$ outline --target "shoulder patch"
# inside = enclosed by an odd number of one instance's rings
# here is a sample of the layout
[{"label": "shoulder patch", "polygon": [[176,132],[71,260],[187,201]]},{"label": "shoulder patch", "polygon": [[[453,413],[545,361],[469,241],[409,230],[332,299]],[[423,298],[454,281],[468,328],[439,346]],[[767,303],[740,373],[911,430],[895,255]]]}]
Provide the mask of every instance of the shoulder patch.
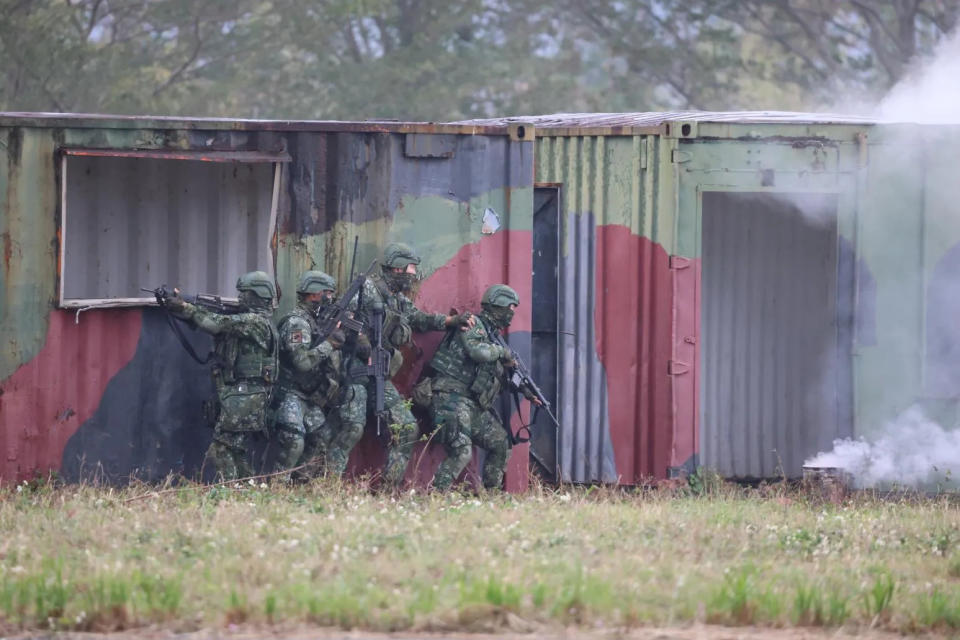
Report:
[{"label": "shoulder patch", "polygon": [[300,330],[296,330],[290,333],[290,342],[300,344],[304,343],[304,332]]}]

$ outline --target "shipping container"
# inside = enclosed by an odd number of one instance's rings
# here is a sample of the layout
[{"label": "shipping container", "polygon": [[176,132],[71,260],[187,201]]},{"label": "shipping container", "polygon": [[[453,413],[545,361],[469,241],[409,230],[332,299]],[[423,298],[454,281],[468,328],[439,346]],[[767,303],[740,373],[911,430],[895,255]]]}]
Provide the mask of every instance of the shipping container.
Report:
[{"label": "shipping container", "polygon": [[[524,488],[531,467],[550,480],[636,484],[708,467],[735,478],[800,477],[802,461],[843,437],[870,437],[901,411],[918,404],[945,426],[955,426],[960,382],[959,297],[952,289],[960,259],[960,206],[949,192],[960,127],[885,123],[829,114],[680,112],[535,116],[449,123],[252,121],[46,114],[0,114],[0,447],[0,477],[9,481],[54,469],[69,479],[198,473],[211,433],[200,418],[200,403],[213,392],[208,373],[188,357],[143,288],[167,284],[231,297],[237,274],[256,267],[275,274],[281,293],[280,312],[293,305],[295,280],[305,268],[326,269],[345,286],[352,263],[361,270],[389,240],[411,242],[425,258],[417,302],[425,310],[478,309],[480,293],[492,282],[508,282],[523,299],[508,339],[528,363],[560,419],[559,430],[538,415],[531,444],[513,449],[507,487]],[[442,336],[422,333],[406,359],[399,386],[409,388]],[[371,426],[350,462],[353,473],[379,469],[385,448]],[[424,483],[439,460],[433,443],[416,451],[407,474]],[[528,406],[505,405],[516,430],[530,415]],[[199,352],[209,347],[209,338],[188,331]]]},{"label": "shipping container", "polygon": [[[235,297],[236,276],[255,268],[274,274],[282,295],[278,315],[295,304],[295,280],[304,269],[329,271],[345,288],[351,266],[363,271],[388,241],[406,241],[422,252],[425,277],[417,296],[422,309],[447,313],[448,307],[475,308],[487,283],[508,282],[528,301],[518,312],[510,342],[529,358],[533,129],[512,125],[486,127],[385,122],[293,122],[124,117],[48,114],[1,114],[0,123],[0,240],[3,256],[0,278],[0,477],[10,482],[53,470],[70,480],[97,477],[112,481],[135,475],[154,480],[169,473],[198,474],[213,431],[201,419],[201,403],[214,392],[208,371],[189,357],[144,288],[178,284],[183,290]],[[371,426],[350,462],[353,473],[381,469],[387,429],[379,439]],[[515,449],[508,473],[509,488],[527,484],[527,444]],[[408,474],[428,479],[439,459],[435,450],[415,452]],[[398,386],[410,387],[425,359],[410,352]],[[190,330],[185,333],[200,355],[210,351],[210,337]],[[430,352],[442,336],[424,334],[417,348]]]}]

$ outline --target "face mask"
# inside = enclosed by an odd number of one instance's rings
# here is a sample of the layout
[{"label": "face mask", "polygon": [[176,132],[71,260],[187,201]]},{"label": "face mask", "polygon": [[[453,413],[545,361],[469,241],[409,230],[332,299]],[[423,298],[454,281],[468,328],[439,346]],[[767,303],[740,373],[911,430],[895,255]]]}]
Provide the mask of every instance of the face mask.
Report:
[{"label": "face mask", "polygon": [[508,307],[502,307],[489,305],[485,307],[485,313],[497,327],[503,329],[509,326],[515,314],[514,310]]},{"label": "face mask", "polygon": [[314,314],[318,316],[322,313],[324,309],[328,307],[333,301],[333,295],[325,295],[322,299],[310,302],[311,308]]},{"label": "face mask", "polygon": [[392,291],[397,292],[407,291],[412,287],[418,277],[414,274],[403,272],[399,273],[391,271],[384,272],[385,281]]},{"label": "face mask", "polygon": [[263,299],[256,295],[253,291],[246,290],[239,292],[238,300],[240,304],[248,309],[257,310],[268,310],[271,306],[271,301]]}]

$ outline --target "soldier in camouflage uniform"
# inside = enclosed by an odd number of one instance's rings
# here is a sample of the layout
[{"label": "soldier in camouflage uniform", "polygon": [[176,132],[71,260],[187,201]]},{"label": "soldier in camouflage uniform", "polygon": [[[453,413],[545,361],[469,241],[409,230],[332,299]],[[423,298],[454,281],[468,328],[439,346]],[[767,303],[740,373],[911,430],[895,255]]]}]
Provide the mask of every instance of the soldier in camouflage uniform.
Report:
[{"label": "soldier in camouflage uniform", "polygon": [[[401,348],[410,344],[413,332],[439,331],[454,326],[466,327],[474,321],[470,314],[450,315],[426,313],[418,309],[406,295],[416,280],[420,258],[411,247],[401,243],[392,243],[385,248],[380,275],[367,279],[361,292],[350,305],[365,323],[371,322],[375,312],[383,312],[382,345],[391,352],[390,369],[384,392],[384,411],[390,434],[387,463],[384,476],[388,486],[398,487],[401,483],[418,434],[416,422],[407,404],[391,381],[403,363]],[[375,394],[374,379],[365,371],[372,346],[365,334],[358,337],[355,351],[357,358],[348,368],[347,373],[351,380],[364,385],[367,410],[374,411]],[[360,406],[355,404],[353,410],[358,411]],[[355,436],[358,441],[362,430]]]},{"label": "soldier in camouflage uniform", "polygon": [[319,340],[317,318],[327,304],[332,302],[336,284],[334,277],[319,271],[307,271],[301,275],[297,289],[298,302],[296,307],[282,318],[278,325],[280,341],[280,373],[277,387],[279,402],[276,414],[276,438],[279,445],[277,464],[278,469],[289,469],[312,461],[323,454],[325,430],[324,409],[335,403],[340,387],[340,349],[345,339],[342,331],[336,329],[323,341]]},{"label": "soldier in camouflage uniform", "polygon": [[186,302],[178,294],[168,299],[167,306],[176,315],[191,322],[198,328],[214,336],[213,378],[215,383],[219,408],[212,441],[206,456],[213,461],[220,476],[227,480],[253,475],[248,456],[250,434],[265,431],[265,415],[278,369],[278,338],[271,319],[275,289],[272,279],[261,270],[242,275],[237,282],[240,304],[246,311],[233,315],[218,314]]},{"label": "soldier in camouflage uniform", "polygon": [[492,336],[508,327],[520,301],[515,290],[499,283],[488,288],[482,298],[482,311],[475,325],[464,332],[449,332],[438,348],[428,367],[433,371],[431,414],[434,424],[440,429],[439,438],[447,455],[435,473],[433,485],[438,490],[446,490],[470,462],[473,443],[487,452],[482,474],[483,486],[489,489],[501,488],[511,442],[493,406],[501,391],[507,371],[513,364],[511,351],[494,342]]}]

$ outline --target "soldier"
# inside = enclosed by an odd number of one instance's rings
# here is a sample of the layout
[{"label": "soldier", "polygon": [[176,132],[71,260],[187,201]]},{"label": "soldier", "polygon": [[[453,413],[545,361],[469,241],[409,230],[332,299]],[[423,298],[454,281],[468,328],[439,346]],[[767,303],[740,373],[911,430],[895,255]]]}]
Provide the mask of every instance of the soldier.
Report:
[{"label": "soldier", "polygon": [[489,489],[500,489],[511,444],[511,440],[493,406],[503,387],[507,370],[514,365],[511,351],[496,343],[492,336],[508,327],[520,302],[517,293],[507,285],[498,284],[489,287],[482,296],[482,311],[473,327],[464,332],[449,332],[439,346],[429,366],[433,373],[431,415],[434,424],[440,429],[439,438],[447,455],[436,472],[433,482],[435,489],[446,490],[470,461],[473,443],[487,451],[482,474],[483,486]]},{"label": "soldier", "polygon": [[236,286],[243,312],[233,315],[218,314],[186,302],[177,294],[167,300],[166,305],[176,315],[191,322],[200,329],[214,336],[214,363],[212,372],[216,388],[219,408],[212,441],[206,456],[213,461],[220,476],[227,480],[253,475],[247,454],[249,437],[252,433],[265,430],[265,415],[278,369],[278,338],[271,319],[275,289],[272,279],[263,271],[254,271],[240,276]]},{"label": "soldier", "polygon": [[[449,315],[424,313],[418,309],[406,295],[417,278],[417,267],[421,260],[412,248],[402,243],[392,243],[385,248],[379,276],[367,279],[358,297],[350,303],[360,318],[369,326],[376,314],[382,314],[382,344],[390,353],[390,365],[384,385],[384,410],[390,434],[385,480],[389,486],[397,487],[401,484],[418,432],[417,425],[408,405],[391,381],[403,363],[400,348],[410,344],[413,332],[439,331],[451,327],[467,327],[474,321],[470,314]],[[369,332],[356,338],[356,361],[349,365],[347,372],[355,386],[363,385],[368,409],[375,403],[375,381],[368,371],[368,362],[372,347],[368,338]],[[337,446],[331,447],[331,456],[335,449],[355,444],[362,434],[362,427],[352,440],[346,438]],[[335,455],[345,455],[342,450]]]},{"label": "soldier", "polygon": [[276,416],[276,436],[279,446],[277,465],[278,469],[289,469],[312,461],[323,453],[325,432],[323,428],[325,423],[324,409],[334,403],[340,388],[340,348],[345,340],[342,330],[336,329],[324,341],[319,341],[319,329],[316,320],[326,305],[332,302],[336,284],[334,278],[322,271],[307,271],[301,275],[297,289],[297,306],[280,320],[278,327],[280,342],[280,372],[278,384],[279,405]]}]

